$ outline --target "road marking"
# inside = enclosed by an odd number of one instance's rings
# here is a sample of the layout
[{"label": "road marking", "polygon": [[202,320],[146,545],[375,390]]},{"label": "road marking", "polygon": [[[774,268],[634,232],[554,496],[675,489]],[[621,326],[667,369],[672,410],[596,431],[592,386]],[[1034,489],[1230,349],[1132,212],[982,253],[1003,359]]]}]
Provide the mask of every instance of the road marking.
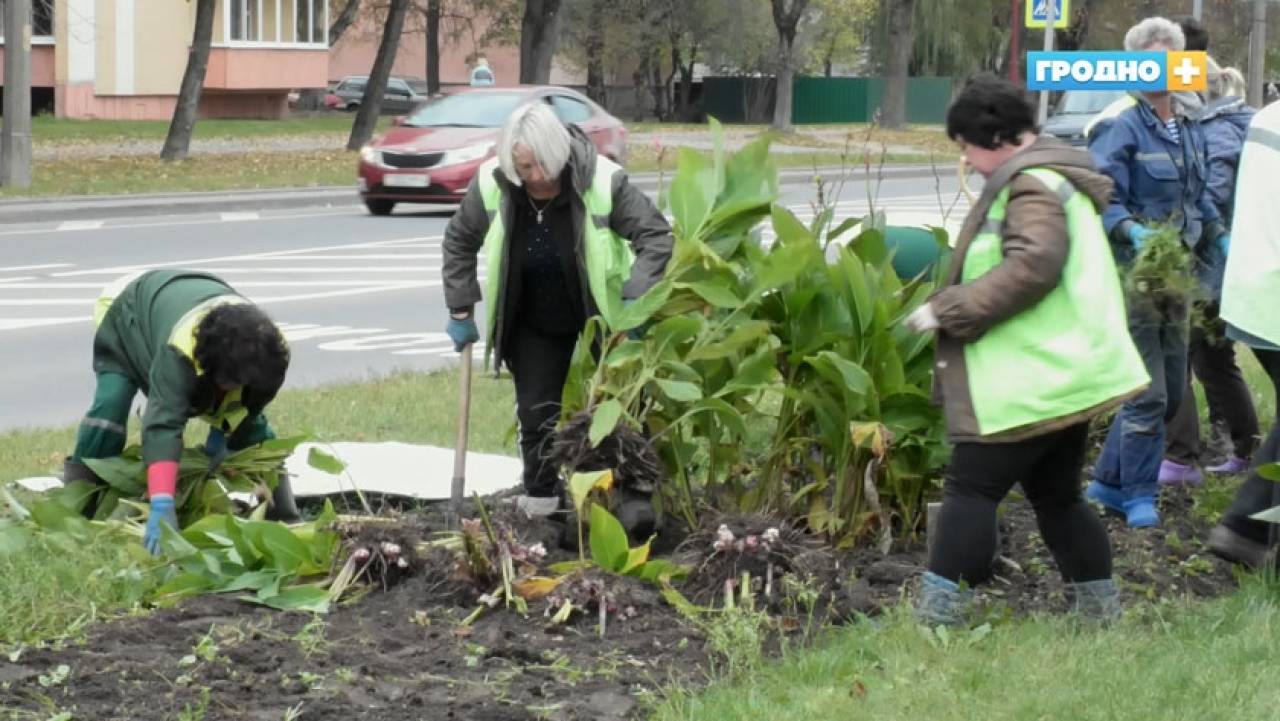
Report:
[{"label": "road marking", "polygon": [[99,229],[103,226],[105,221],[101,220],[74,220],[72,221],[65,221],[59,224],[56,230],[63,231],[72,231],[95,230]]},{"label": "road marking", "polygon": [[20,266],[0,267],[0,273],[7,272],[21,272],[59,268],[72,267],[73,264],[59,263],[53,264],[31,265]]},{"label": "road marking", "polygon": [[[15,277],[0,279],[0,284],[21,283],[19,282],[34,280],[36,276],[19,276]],[[18,286],[10,286],[14,288]]]},{"label": "road marking", "polygon": [[71,277],[85,275],[100,275],[106,273],[124,274],[136,271],[172,267],[202,267],[207,264],[246,261],[253,261],[283,256],[304,254],[309,252],[366,248],[393,243],[418,241],[431,239],[419,236],[404,239],[320,246],[282,251],[212,257],[146,264],[125,265],[88,270],[53,273],[53,277]]},{"label": "road marking", "polygon": [[0,299],[0,306],[13,307],[55,306],[72,305],[82,305],[86,307],[91,307],[97,299],[92,298],[90,299],[30,299],[8,300]]},{"label": "road marking", "polygon": [[86,314],[85,316],[79,317],[45,318],[22,319],[12,320],[0,320],[0,331],[15,330],[30,328],[68,324],[82,322],[91,320],[90,316]]},{"label": "road marking", "polygon": [[277,325],[285,336],[286,340],[291,343],[311,339],[347,335],[351,335],[386,332],[385,328],[354,328],[346,326],[324,326],[313,324],[300,324],[278,323]]},{"label": "road marking", "polygon": [[[316,260],[348,260],[352,261],[361,260],[437,260],[442,259],[442,253],[406,253],[404,254],[372,254],[350,255],[308,255],[304,258],[309,261]],[[267,257],[262,260],[272,260],[277,258]]]},{"label": "road marking", "polygon": [[[211,224],[219,224],[223,222],[219,216],[200,219],[123,223],[107,225],[101,229],[106,230]],[[363,209],[356,211],[356,206],[343,206],[342,208],[317,212],[295,213],[260,217],[258,221],[268,221],[317,217],[346,215],[354,217],[368,215]],[[44,234],[62,232],[61,228],[56,227],[10,230],[0,231],[0,237],[18,235]]]},{"label": "road marking", "polygon": [[[440,271],[440,266],[391,266],[379,267],[375,266],[346,268],[342,267],[280,267],[268,268],[234,267],[213,267],[200,265],[194,267],[202,272],[217,274],[265,274],[278,273],[301,274],[395,273],[420,273]],[[112,269],[97,271],[84,271],[83,275],[115,275],[117,271]]]},{"label": "road marking", "polygon": [[223,212],[219,214],[222,222],[238,222],[259,220],[261,215],[257,212]]},{"label": "road marking", "polygon": [[328,351],[347,352],[403,349],[423,345],[438,346],[452,343],[447,334],[439,332],[419,333],[410,332],[375,335],[332,341],[320,344],[319,349]]}]

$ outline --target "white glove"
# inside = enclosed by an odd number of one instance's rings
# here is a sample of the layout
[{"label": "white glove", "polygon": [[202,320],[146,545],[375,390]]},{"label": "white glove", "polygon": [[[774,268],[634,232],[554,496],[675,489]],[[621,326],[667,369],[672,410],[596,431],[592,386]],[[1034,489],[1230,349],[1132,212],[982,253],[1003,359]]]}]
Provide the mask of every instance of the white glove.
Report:
[{"label": "white glove", "polygon": [[923,333],[937,329],[941,326],[930,304],[925,303],[920,306],[907,317],[905,322],[908,328],[917,333]]}]

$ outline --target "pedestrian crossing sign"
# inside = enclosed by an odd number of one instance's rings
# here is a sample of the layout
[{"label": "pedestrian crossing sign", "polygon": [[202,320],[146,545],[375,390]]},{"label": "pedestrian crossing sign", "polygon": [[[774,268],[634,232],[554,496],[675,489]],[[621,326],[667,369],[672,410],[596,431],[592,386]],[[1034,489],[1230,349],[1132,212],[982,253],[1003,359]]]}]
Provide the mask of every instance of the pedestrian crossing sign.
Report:
[{"label": "pedestrian crossing sign", "polygon": [[1026,9],[1025,27],[1030,28],[1045,28],[1048,10],[1047,3],[1054,2],[1054,29],[1065,29],[1069,27],[1069,0],[1024,0]]}]

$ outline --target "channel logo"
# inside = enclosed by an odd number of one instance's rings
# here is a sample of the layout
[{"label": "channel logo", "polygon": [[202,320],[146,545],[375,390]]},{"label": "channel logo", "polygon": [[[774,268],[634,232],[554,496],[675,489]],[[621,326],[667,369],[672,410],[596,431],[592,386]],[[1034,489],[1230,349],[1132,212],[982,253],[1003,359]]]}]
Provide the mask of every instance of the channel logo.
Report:
[{"label": "channel logo", "polygon": [[1033,91],[1098,90],[1197,92],[1207,90],[1207,65],[1205,52],[1118,52],[1073,51],[1069,52],[1028,52],[1028,89]]}]

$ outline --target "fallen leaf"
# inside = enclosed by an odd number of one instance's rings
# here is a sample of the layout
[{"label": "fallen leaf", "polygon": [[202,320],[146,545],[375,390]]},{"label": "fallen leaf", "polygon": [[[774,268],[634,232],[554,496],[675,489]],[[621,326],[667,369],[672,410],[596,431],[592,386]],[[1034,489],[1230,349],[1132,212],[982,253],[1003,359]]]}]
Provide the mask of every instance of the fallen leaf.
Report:
[{"label": "fallen leaf", "polygon": [[862,699],[866,697],[867,691],[865,684],[859,680],[855,680],[852,689],[851,693],[855,698]]},{"label": "fallen leaf", "polygon": [[527,601],[532,601],[540,599],[548,595],[558,587],[563,579],[537,576],[513,581],[512,588],[516,594]]},{"label": "fallen leaf", "polygon": [[470,637],[474,630],[469,626],[459,626],[454,628],[453,634],[460,638]]}]

